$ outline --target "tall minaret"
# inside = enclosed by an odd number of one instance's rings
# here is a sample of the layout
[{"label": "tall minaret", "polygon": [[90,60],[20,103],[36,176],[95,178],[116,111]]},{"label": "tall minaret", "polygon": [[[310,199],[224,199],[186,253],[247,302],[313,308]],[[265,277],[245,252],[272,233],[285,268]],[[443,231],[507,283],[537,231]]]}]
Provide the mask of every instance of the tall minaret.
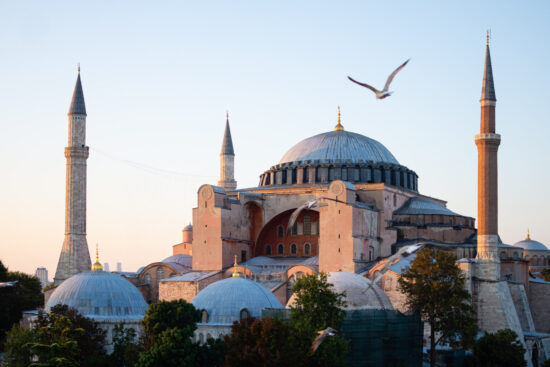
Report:
[{"label": "tall minaret", "polygon": [[90,270],[91,262],[86,237],[86,178],[87,170],[86,163],[89,153],[89,149],[85,144],[86,111],[80,75],[80,67],[78,67],[78,75],[68,115],[69,122],[68,145],[65,149],[66,165],[66,196],[65,219],[65,236],[54,280],[56,286],[60,284],[66,279],[80,272]]},{"label": "tall minaret", "polygon": [[226,190],[233,190],[237,188],[237,183],[234,179],[234,160],[235,156],[233,146],[229,124],[229,118],[227,112],[226,119],[226,123],[222,146],[220,156],[220,179],[217,185],[222,187]]},{"label": "tall minaret", "polygon": [[489,46],[489,34],[487,39],[484,72],[480,102],[481,106],[481,124],[480,133],[476,135],[475,142],[478,149],[478,230],[477,259],[479,263],[484,264],[482,274],[478,274],[491,279],[497,279],[500,275],[500,263],[497,250],[498,242],[498,179],[497,152],[501,139],[500,135],[495,133],[495,116],[496,98],[494,86]]}]

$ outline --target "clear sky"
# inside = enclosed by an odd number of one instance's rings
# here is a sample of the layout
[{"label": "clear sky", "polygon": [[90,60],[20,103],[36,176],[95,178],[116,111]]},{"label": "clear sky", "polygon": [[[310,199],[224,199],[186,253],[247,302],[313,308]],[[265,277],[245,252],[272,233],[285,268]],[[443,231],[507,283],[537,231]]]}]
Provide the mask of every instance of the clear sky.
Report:
[{"label": "clear sky", "polygon": [[[271,1],[0,1],[0,258],[10,269],[30,272],[45,265],[53,278],[64,235],[65,149],[67,142],[67,113],[76,77],[76,64],[80,62],[87,110],[88,178],[88,242],[92,253],[99,242],[101,262],[109,262],[112,270],[119,260],[127,272],[171,255],[171,245],[181,242],[181,229],[190,222],[200,184],[217,182],[225,113],[229,109],[236,160],[236,178],[240,188],[257,186],[259,175],[277,162],[299,140],[334,128],[338,104],[341,108],[344,128],[381,141],[402,164],[418,172],[420,193],[447,200],[449,209],[476,218],[477,153],[473,138],[479,130],[479,102],[487,27],[492,29],[491,49],[497,99],[497,131],[503,135],[499,155],[499,221],[501,238],[509,245],[524,238],[528,227],[533,238],[550,246],[548,185],[550,181],[548,148],[550,105],[546,86],[550,84],[548,37],[550,33],[550,2],[544,1],[517,2],[513,1]],[[388,74],[410,56],[411,61],[392,83],[393,97],[378,102],[372,93],[347,81],[346,75],[382,87]]]}]

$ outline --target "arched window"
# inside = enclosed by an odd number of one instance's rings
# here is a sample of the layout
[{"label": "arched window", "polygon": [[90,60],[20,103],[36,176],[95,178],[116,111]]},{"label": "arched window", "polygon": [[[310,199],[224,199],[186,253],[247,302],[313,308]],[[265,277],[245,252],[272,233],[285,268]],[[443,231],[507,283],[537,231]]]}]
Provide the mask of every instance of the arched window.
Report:
[{"label": "arched window", "polygon": [[157,269],[157,283],[162,279],[164,278],[164,268],[161,267]]},{"label": "arched window", "polygon": [[311,247],[309,243],[305,243],[304,246],[304,255],[310,255],[311,251]]},{"label": "arched window", "polygon": [[506,257],[506,252],[504,251],[503,250],[500,254],[500,258],[503,259],[507,258]]},{"label": "arched window", "polygon": [[514,253],[513,251],[513,256],[514,258],[518,258],[519,256],[518,252],[516,250]]},{"label": "arched window", "polygon": [[310,215],[305,214],[303,218],[303,234],[306,235],[311,235],[311,219]]},{"label": "arched window", "polygon": [[277,228],[277,237],[281,238],[284,237],[284,229],[282,225],[279,225]]},{"label": "arched window", "polygon": [[272,251],[271,246],[270,244],[267,244],[265,248],[265,255],[271,255]]},{"label": "arched window", "polygon": [[206,340],[211,339],[212,339],[212,337],[210,333],[207,333],[206,338]]},{"label": "arched window", "polygon": [[284,253],[284,246],[281,242],[279,245],[278,243],[277,250],[277,254],[279,255],[283,255]]},{"label": "arched window", "polygon": [[204,343],[204,335],[201,333],[199,333],[199,343],[202,344]]},{"label": "arched window", "polygon": [[291,249],[291,253],[292,255],[296,255],[297,253],[297,245],[294,243],[292,243],[290,249]]},{"label": "arched window", "polygon": [[206,310],[202,310],[201,321],[201,323],[207,323],[208,321],[208,312]]},{"label": "arched window", "polygon": [[145,284],[151,284],[151,276],[150,274],[146,274],[144,277]]},{"label": "arched window", "polygon": [[249,317],[250,317],[250,315],[249,311],[245,308],[240,311],[240,319],[241,321]]}]

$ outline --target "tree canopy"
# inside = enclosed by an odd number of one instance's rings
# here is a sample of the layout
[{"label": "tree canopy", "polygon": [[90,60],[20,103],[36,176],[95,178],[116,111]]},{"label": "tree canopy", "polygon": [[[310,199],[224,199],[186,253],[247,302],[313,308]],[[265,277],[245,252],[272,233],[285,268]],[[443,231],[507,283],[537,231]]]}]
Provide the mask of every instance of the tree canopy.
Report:
[{"label": "tree canopy", "polygon": [[144,340],[145,350],[140,355],[137,366],[142,367],[164,366],[168,367],[205,366],[215,366],[220,365],[223,357],[223,342],[210,340],[206,345],[201,345],[192,341],[193,335],[196,328],[196,323],[200,320],[201,312],[195,309],[193,305],[182,300],[167,302],[163,301],[150,305],[143,322],[145,335]]},{"label": "tree canopy", "polygon": [[465,286],[465,276],[456,263],[456,257],[453,253],[424,248],[416,252],[416,257],[400,276],[399,283],[401,290],[407,297],[406,305],[413,312],[419,312],[425,320],[429,323],[431,331],[430,340],[430,362],[433,367],[435,360],[435,346],[444,341],[453,345],[460,343],[464,346],[470,346],[477,331],[474,309],[471,305],[471,297]]},{"label": "tree canopy", "polygon": [[[338,293],[333,291],[325,273],[309,275],[304,275],[297,280],[294,286],[295,302],[291,307],[290,314],[290,324],[297,332],[303,348],[308,351],[313,341],[320,331],[330,327],[338,330],[344,319],[345,293]],[[345,366],[345,360],[348,350],[348,342],[341,335],[325,339],[314,355],[309,358],[306,365],[315,366]]]},{"label": "tree canopy", "polygon": [[473,349],[475,359],[477,366],[490,367],[519,367],[527,365],[524,357],[526,350],[518,339],[517,333],[510,329],[505,329],[492,333],[487,333],[476,342]]},{"label": "tree canopy", "polygon": [[225,342],[227,346],[227,353],[225,357],[225,367],[238,367],[242,366],[251,367],[277,367],[300,366],[306,365],[308,349],[299,340],[298,333],[289,325],[280,320],[272,318],[265,318],[260,320],[252,318],[247,318],[239,322],[235,322],[230,335],[225,336]]},{"label": "tree canopy", "polygon": [[0,349],[1,351],[6,332],[16,323],[21,319],[23,311],[35,309],[42,306],[44,299],[42,294],[40,281],[34,276],[19,272],[11,272],[0,262],[0,282],[8,282],[17,281],[14,286],[0,288],[0,315],[3,315],[0,318]]}]

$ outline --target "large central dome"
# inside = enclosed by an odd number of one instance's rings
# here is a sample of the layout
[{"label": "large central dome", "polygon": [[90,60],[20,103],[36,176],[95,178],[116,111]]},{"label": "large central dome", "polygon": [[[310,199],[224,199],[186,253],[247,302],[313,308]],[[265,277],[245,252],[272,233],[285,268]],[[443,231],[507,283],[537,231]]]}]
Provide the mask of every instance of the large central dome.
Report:
[{"label": "large central dome", "polygon": [[385,146],[379,142],[370,138],[356,133],[345,131],[332,131],[310,137],[300,142],[294,146],[284,155],[279,164],[312,160],[317,160],[320,162],[343,162],[350,161],[354,163],[364,161],[371,161],[374,163],[383,163],[400,164]]}]

